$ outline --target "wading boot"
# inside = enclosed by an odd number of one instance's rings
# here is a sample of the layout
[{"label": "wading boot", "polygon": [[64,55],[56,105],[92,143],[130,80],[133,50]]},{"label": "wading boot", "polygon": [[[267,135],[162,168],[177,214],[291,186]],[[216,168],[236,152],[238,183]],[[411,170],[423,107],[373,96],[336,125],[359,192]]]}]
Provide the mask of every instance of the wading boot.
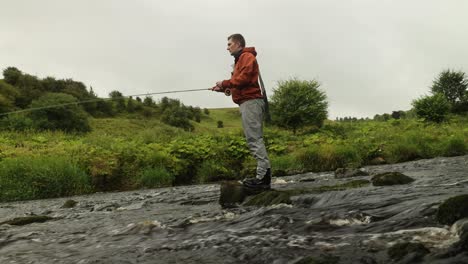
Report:
[{"label": "wading boot", "polygon": [[256,178],[247,178],[242,181],[242,184],[246,187],[256,189],[262,189],[267,190],[271,188],[271,170],[269,167],[266,172],[262,179]]}]

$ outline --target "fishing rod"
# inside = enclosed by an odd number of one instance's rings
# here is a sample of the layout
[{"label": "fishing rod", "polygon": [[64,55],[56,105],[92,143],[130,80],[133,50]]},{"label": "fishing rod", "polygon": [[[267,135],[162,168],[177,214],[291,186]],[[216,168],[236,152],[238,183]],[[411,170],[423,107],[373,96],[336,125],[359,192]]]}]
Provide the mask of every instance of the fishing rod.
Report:
[{"label": "fishing rod", "polygon": [[[204,88],[200,89],[195,89],[181,90],[169,91],[159,92],[140,94],[130,95],[113,98],[100,98],[81,101],[66,103],[48,106],[30,108],[14,111],[2,113],[0,113],[0,116],[2,116],[19,113],[47,109],[65,106],[71,105],[75,105],[87,103],[88,103],[111,100],[116,100],[121,98],[130,97],[134,97],[145,96],[162,94],[179,93],[187,92],[204,91],[212,90],[212,88]],[[227,92],[226,95],[228,95]]]}]

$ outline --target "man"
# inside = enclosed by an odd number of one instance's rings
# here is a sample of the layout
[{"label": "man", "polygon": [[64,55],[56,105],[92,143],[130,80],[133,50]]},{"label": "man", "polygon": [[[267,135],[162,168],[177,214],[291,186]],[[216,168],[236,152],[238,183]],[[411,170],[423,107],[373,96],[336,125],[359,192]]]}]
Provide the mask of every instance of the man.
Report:
[{"label": "man", "polygon": [[257,54],[254,47],[245,47],[245,38],[240,34],[234,34],[228,37],[227,49],[235,60],[234,68],[230,79],[217,82],[212,91],[223,92],[230,91],[233,102],[239,105],[242,120],[242,124],[248,147],[254,157],[257,161],[256,177],[248,178],[243,180],[244,185],[251,188],[269,189],[271,181],[271,168],[267,153],[263,139],[263,120],[265,105],[258,80],[259,76],[259,67],[256,58]]}]

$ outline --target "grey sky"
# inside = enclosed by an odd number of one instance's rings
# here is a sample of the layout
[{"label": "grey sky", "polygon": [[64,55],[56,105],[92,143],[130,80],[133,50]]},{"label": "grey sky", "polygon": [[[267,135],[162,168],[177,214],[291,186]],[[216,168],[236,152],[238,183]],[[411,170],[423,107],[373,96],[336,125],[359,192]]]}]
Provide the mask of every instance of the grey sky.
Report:
[{"label": "grey sky", "polygon": [[[328,96],[330,118],[349,116],[365,117],[392,111],[409,109],[412,100],[428,93],[432,81],[439,72],[447,68],[468,71],[468,1],[458,0],[321,0],[240,0],[236,1],[208,0],[174,0],[170,1],[146,0],[30,0],[0,1],[0,69],[13,65],[24,72],[41,77],[72,78],[92,87],[99,96],[106,97],[111,90],[120,90],[124,95],[173,90],[210,88],[216,81],[230,77],[232,58],[226,50],[226,37],[232,33],[242,33],[246,38],[248,46],[256,46],[261,70],[270,96],[277,82],[292,77],[309,80],[316,78]],[[209,91],[183,94],[173,94],[168,97],[181,99],[183,103],[204,108],[235,106],[229,97]]]}]

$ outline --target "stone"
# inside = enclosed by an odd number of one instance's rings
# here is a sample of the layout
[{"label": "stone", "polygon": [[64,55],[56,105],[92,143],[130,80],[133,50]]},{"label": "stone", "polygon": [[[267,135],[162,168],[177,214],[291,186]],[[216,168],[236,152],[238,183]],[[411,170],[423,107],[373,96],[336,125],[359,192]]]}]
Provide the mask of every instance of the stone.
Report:
[{"label": "stone", "polygon": [[384,158],[380,157],[377,157],[373,158],[373,159],[369,161],[369,165],[379,165],[386,164],[386,162]]},{"label": "stone", "polygon": [[220,192],[219,204],[224,208],[229,208],[236,207],[244,202],[244,201],[247,196],[257,194],[263,190],[255,190],[247,188],[237,181],[229,181],[221,183]]},{"label": "stone", "polygon": [[374,186],[385,186],[398,185],[411,183],[415,180],[399,172],[387,172],[380,174],[376,175],[371,178],[371,181]]},{"label": "stone", "polygon": [[468,217],[468,195],[461,195],[453,197],[446,200],[439,206],[436,217],[440,224],[446,224],[450,225],[463,218]]},{"label": "stone", "polygon": [[79,202],[77,202],[73,200],[66,200],[64,204],[63,203],[62,208],[71,208],[75,207],[75,205]]}]

